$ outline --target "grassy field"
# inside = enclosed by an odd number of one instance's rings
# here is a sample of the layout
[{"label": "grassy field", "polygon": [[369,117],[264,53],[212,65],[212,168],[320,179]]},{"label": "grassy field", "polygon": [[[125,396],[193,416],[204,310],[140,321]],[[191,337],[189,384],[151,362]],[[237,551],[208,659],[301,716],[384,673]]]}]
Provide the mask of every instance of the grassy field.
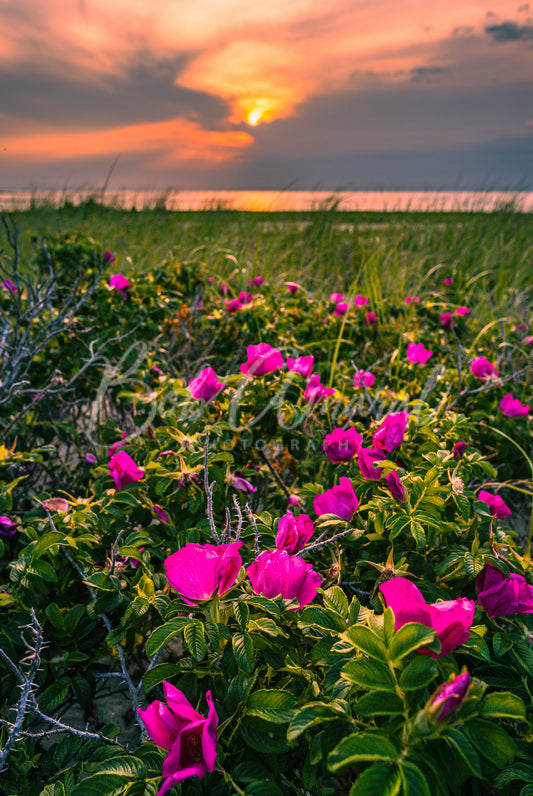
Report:
[{"label": "grassy field", "polygon": [[[392,302],[413,294],[429,295],[445,277],[453,276],[457,292],[467,296],[472,306],[477,305],[481,317],[516,310],[530,301],[533,246],[531,215],[505,210],[489,213],[362,213],[340,212],[331,207],[311,212],[254,213],[219,209],[199,212],[176,212],[158,209],[131,211],[105,207],[91,200],[77,207],[66,202],[63,207],[41,206],[12,214],[20,237],[20,253],[23,263],[35,239],[60,231],[82,231],[116,254],[117,270],[133,275],[148,273],[170,255],[178,260],[201,263],[223,278],[232,276],[236,288],[253,274],[261,274],[272,280],[300,280],[309,290],[324,291],[357,289],[372,297],[374,304],[379,307],[385,294]],[[4,229],[0,230],[0,248],[6,248]]]}]

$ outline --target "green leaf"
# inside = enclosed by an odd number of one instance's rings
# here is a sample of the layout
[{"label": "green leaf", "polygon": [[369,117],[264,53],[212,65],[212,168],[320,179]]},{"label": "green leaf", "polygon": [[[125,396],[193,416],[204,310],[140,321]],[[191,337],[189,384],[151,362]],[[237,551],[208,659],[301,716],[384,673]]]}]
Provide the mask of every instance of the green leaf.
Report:
[{"label": "green leaf", "polygon": [[498,774],[495,780],[495,785],[498,790],[507,786],[511,781],[516,779],[528,782],[529,783],[533,783],[533,766],[520,762],[515,762]]},{"label": "green leaf", "polygon": [[385,642],[389,647],[394,636],[395,630],[395,620],[394,613],[391,607],[387,607],[384,611],[383,616],[383,628],[384,632]]},{"label": "green leaf", "polygon": [[128,777],[146,777],[146,767],[143,761],[133,756],[120,755],[102,762],[95,768],[95,773],[107,772],[117,774]]},{"label": "green leaf", "polygon": [[403,796],[432,796],[428,783],[423,773],[418,767],[409,761],[406,761],[401,764],[400,769],[403,787]]},{"label": "green leaf", "polygon": [[160,649],[183,630],[191,621],[188,617],[177,617],[170,620],[163,625],[155,629],[149,637],[146,643],[146,654],[151,658]]},{"label": "green leaf", "polygon": [[511,653],[516,660],[529,674],[533,676],[533,650],[521,640],[515,640]]},{"label": "green leaf", "polygon": [[522,721],[526,721],[526,708],[521,698],[509,692],[494,692],[484,696],[480,706],[480,715],[488,718],[495,717],[509,718]]},{"label": "green leaf", "polygon": [[281,616],[281,612],[279,606],[275,601],[259,596],[252,596],[247,598],[248,605],[261,609],[278,620]]},{"label": "green leaf", "polygon": [[66,678],[62,678],[58,682],[54,683],[46,688],[41,694],[39,698],[39,706],[42,711],[46,713],[52,713],[61,705],[68,695],[69,689],[69,682]]},{"label": "green leaf", "polygon": [[372,662],[360,659],[348,663],[341,671],[341,677],[359,686],[370,689],[395,693],[396,689],[394,680],[388,668],[378,662]]},{"label": "green leaf", "polygon": [[190,652],[192,656],[196,661],[200,661],[205,657],[207,650],[204,627],[202,623],[197,620],[193,620],[183,628],[183,633],[184,641],[187,648]]},{"label": "green leaf", "polygon": [[287,638],[287,634],[282,631],[279,626],[274,620],[267,617],[262,617],[264,618],[252,619],[248,622],[248,630],[251,632],[259,632],[269,636],[275,637],[281,635]]},{"label": "green leaf", "polygon": [[298,627],[303,629],[309,627],[322,629],[335,634],[346,630],[346,621],[337,612],[318,606],[308,606],[298,612]]},{"label": "green leaf", "polygon": [[397,715],[402,714],[404,709],[402,701],[396,694],[386,693],[382,691],[374,693],[372,692],[365,694],[356,701],[354,705],[355,712],[360,716],[393,715]]},{"label": "green leaf", "polygon": [[65,535],[57,531],[52,531],[47,533],[39,539],[33,548],[31,559],[32,563],[45,552],[55,545],[56,545],[65,540]]},{"label": "green leaf", "polygon": [[238,600],[233,602],[233,607],[234,615],[240,627],[241,631],[245,632],[249,618],[249,608],[245,601]]},{"label": "green leaf", "polygon": [[153,668],[146,672],[142,679],[145,693],[147,693],[164,680],[170,680],[179,671],[175,663],[164,663],[154,666]]},{"label": "green leaf", "polygon": [[448,728],[442,736],[448,745],[457,751],[468,767],[471,772],[478,778],[482,778],[482,773],[479,758],[477,753],[467,737],[459,730],[455,728]]},{"label": "green leaf", "polygon": [[384,763],[377,763],[363,771],[357,778],[349,792],[349,796],[395,796],[399,793],[401,785],[401,779],[399,770],[394,766]]},{"label": "green leaf", "polygon": [[115,591],[117,587],[120,588],[120,581],[115,577],[110,576],[104,572],[97,572],[84,580],[85,584],[94,588],[105,591]]},{"label": "green leaf", "polygon": [[246,705],[248,698],[257,678],[257,673],[249,674],[240,672],[230,682],[225,699],[225,704],[227,704],[227,710],[231,713],[235,712],[239,707],[242,708]]},{"label": "green leaf", "polygon": [[118,773],[96,773],[86,778],[81,782],[70,792],[70,796],[104,796],[118,788],[124,786],[124,776]]},{"label": "green leaf", "polygon": [[422,548],[426,545],[427,541],[426,535],[423,526],[418,522],[411,520],[411,534],[415,540],[418,549]]},{"label": "green leaf", "polygon": [[344,618],[346,618],[348,614],[348,600],[343,590],[338,586],[333,586],[324,592],[323,597],[325,606],[334,610]]},{"label": "green leaf", "polygon": [[365,733],[363,734],[353,734],[344,738],[328,755],[328,768],[333,774],[346,767],[361,762],[382,760],[395,761],[399,753],[387,736],[374,733]]},{"label": "green leaf", "polygon": [[342,639],[344,639],[350,643],[357,649],[362,651],[372,658],[385,663],[389,657],[388,652],[382,640],[374,632],[364,625],[355,625],[345,632],[340,634]]},{"label": "green leaf", "polygon": [[53,626],[57,629],[64,631],[65,627],[65,619],[63,614],[56,603],[51,603],[45,607],[45,612],[47,617]]},{"label": "green leaf", "polygon": [[411,660],[401,673],[399,681],[401,688],[406,691],[413,691],[426,686],[438,675],[438,667],[433,659],[424,655],[419,655]]},{"label": "green leaf", "polygon": [[435,630],[415,622],[409,622],[401,627],[395,634],[390,644],[390,653],[395,665],[412,652],[422,647],[426,647],[434,641],[436,637]]},{"label": "green leaf", "polygon": [[275,690],[261,689],[254,692],[249,696],[246,711],[246,715],[256,717],[273,724],[284,724],[290,722],[295,716],[298,710],[298,704],[296,698],[288,692],[281,690]]},{"label": "green leaf", "polygon": [[296,716],[292,719],[287,732],[287,737],[289,741],[293,741],[308,729],[315,725],[345,717],[348,721],[350,717],[339,709],[330,704],[317,702],[306,705],[297,712]]},{"label": "green leaf", "polygon": [[232,638],[232,648],[235,659],[239,667],[245,671],[250,672],[252,671],[255,663],[254,654],[254,646],[251,636],[247,633],[235,633]]},{"label": "green leaf", "polygon": [[274,783],[270,781],[255,781],[246,786],[245,796],[284,796],[282,790]]},{"label": "green leaf", "polygon": [[493,722],[489,722],[482,719],[475,719],[469,721],[465,731],[479,753],[497,767],[501,769],[516,755],[517,749],[513,741],[505,730]]},{"label": "green leaf", "polygon": [[353,597],[350,603],[347,617],[348,619],[349,625],[354,625],[358,620],[359,615],[361,607],[359,602],[356,597]]}]

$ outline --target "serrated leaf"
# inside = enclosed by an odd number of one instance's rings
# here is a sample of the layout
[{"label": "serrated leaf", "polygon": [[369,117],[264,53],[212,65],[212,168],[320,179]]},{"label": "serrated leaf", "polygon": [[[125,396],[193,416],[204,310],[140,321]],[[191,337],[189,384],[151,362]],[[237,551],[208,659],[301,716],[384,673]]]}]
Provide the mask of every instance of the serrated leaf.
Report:
[{"label": "serrated leaf", "polygon": [[249,697],[246,710],[246,715],[256,717],[273,724],[284,724],[292,721],[298,710],[298,704],[296,698],[288,692],[282,690],[266,689],[261,689],[252,693]]},{"label": "serrated leaf", "polygon": [[522,721],[526,721],[526,708],[521,698],[509,692],[494,692],[484,696],[479,709],[481,716],[489,718],[496,717],[509,718]]},{"label": "serrated leaf", "polygon": [[341,638],[349,642],[354,647],[362,651],[370,657],[381,662],[386,662],[389,657],[388,651],[383,642],[374,632],[364,625],[355,625],[345,632],[340,634]]},{"label": "serrated leaf", "polygon": [[489,722],[483,719],[474,719],[469,721],[465,731],[472,742],[480,754],[501,770],[516,754],[517,750],[516,746],[508,734],[504,729],[493,722]]},{"label": "serrated leaf", "polygon": [[404,796],[432,796],[428,783],[423,773],[418,767],[409,761],[405,761],[400,767]]},{"label": "serrated leaf", "polygon": [[240,668],[247,672],[251,672],[253,669],[255,661],[254,656],[254,648],[251,636],[247,633],[235,633],[232,638],[232,647],[234,656],[237,663]]},{"label": "serrated leaf", "polygon": [[246,796],[284,796],[283,791],[274,783],[270,781],[256,781],[249,784],[246,788]]},{"label": "serrated leaf", "polygon": [[363,695],[355,702],[354,707],[355,712],[361,716],[392,715],[398,715],[403,713],[404,707],[401,699],[395,694],[381,691],[374,693],[371,692]]},{"label": "serrated leaf", "polygon": [[51,603],[45,607],[45,612],[47,617],[51,623],[55,628],[63,631],[65,628],[65,619],[63,614],[60,610],[57,604]]},{"label": "serrated leaf", "polygon": [[416,622],[409,622],[401,627],[395,634],[389,646],[391,656],[395,665],[401,661],[406,656],[422,647],[426,647],[434,642],[436,635],[436,631]]},{"label": "serrated leaf", "polygon": [[207,648],[205,638],[204,626],[200,621],[192,620],[183,628],[183,636],[185,644],[192,656],[197,661],[201,661],[205,656],[207,652]]},{"label": "serrated leaf", "polygon": [[61,680],[49,686],[43,691],[39,697],[39,706],[42,711],[46,713],[53,713],[62,703],[68,695],[69,689],[69,681],[65,682],[65,678],[62,678]]},{"label": "serrated leaf", "polygon": [[244,601],[238,600],[233,602],[233,609],[234,615],[240,627],[241,631],[245,631],[249,618],[249,609],[247,604]]},{"label": "serrated leaf", "polygon": [[353,734],[343,738],[340,742],[328,755],[328,767],[331,772],[335,773],[349,765],[367,761],[376,761],[381,760],[394,761],[398,756],[398,751],[387,736],[374,733],[365,733],[363,734]]},{"label": "serrated leaf", "polygon": [[246,602],[251,606],[261,609],[278,620],[281,616],[281,612],[278,604],[273,600],[260,596],[252,596],[247,598]]},{"label": "serrated leaf", "polygon": [[338,633],[346,630],[346,622],[340,615],[333,611],[319,606],[308,606],[298,612],[298,626],[301,628],[319,628],[334,633]]},{"label": "serrated leaf", "polygon": [[273,620],[267,617],[262,617],[264,618],[253,619],[248,622],[247,629],[251,632],[259,632],[274,637],[281,635],[287,638],[287,636]]},{"label": "serrated leaf", "polygon": [[349,796],[395,796],[399,793],[401,786],[401,778],[399,770],[394,766],[384,763],[377,763],[369,768],[365,769],[357,778],[350,790]]},{"label": "serrated leaf", "polygon": [[257,678],[257,673],[249,674],[241,672],[230,681],[225,699],[225,703],[229,712],[233,714],[239,707],[243,708],[247,702],[248,698]]},{"label": "serrated leaf", "polygon": [[170,680],[179,670],[176,663],[163,663],[155,666],[144,674],[143,678],[142,678],[144,691],[147,693],[157,685],[165,680]]},{"label": "serrated leaf", "polygon": [[518,761],[506,768],[495,777],[495,785],[498,790],[507,786],[513,780],[518,779],[529,783],[533,783],[533,766]]},{"label": "serrated leaf", "polygon": [[181,633],[184,629],[191,621],[188,617],[177,617],[170,620],[163,625],[155,629],[149,637],[146,643],[146,653],[150,658],[169,641],[177,635]]},{"label": "serrated leaf", "polygon": [[[292,720],[287,731],[287,737],[289,741],[293,741],[308,729],[315,725],[334,720],[342,719],[343,715],[338,708],[336,709],[328,703],[313,703],[306,705],[300,709]],[[345,715],[346,720],[350,719],[350,715]]]},{"label": "serrated leaf", "polygon": [[324,592],[323,597],[325,606],[334,610],[344,618],[346,618],[348,614],[348,600],[343,590],[338,586],[332,586]]},{"label": "serrated leaf", "polygon": [[447,744],[457,751],[468,767],[471,772],[478,778],[482,778],[482,773],[478,755],[473,745],[463,732],[455,728],[448,728],[443,736]]},{"label": "serrated leaf", "polygon": [[438,668],[434,660],[427,656],[419,655],[411,660],[401,673],[399,681],[401,688],[407,691],[417,690],[426,686],[438,675]]},{"label": "serrated leaf", "polygon": [[31,561],[34,562],[34,560],[38,558],[45,552],[55,545],[56,545],[65,540],[65,535],[57,531],[50,531],[40,538],[33,547],[32,552]]},{"label": "serrated leaf", "polygon": [[395,683],[390,671],[386,666],[376,661],[369,661],[361,659],[357,659],[346,664],[341,671],[341,677],[359,686],[373,690],[384,691],[395,693],[396,689]]},{"label": "serrated leaf", "polygon": [[415,540],[418,549],[422,548],[426,545],[427,541],[426,534],[422,525],[418,522],[411,520],[411,534]]},{"label": "serrated leaf", "polygon": [[115,773],[98,773],[87,777],[72,789],[69,796],[104,796],[118,788],[124,786],[124,778],[121,774]]},{"label": "serrated leaf", "polygon": [[349,625],[354,625],[358,620],[361,606],[359,602],[356,597],[353,597],[350,603],[348,613],[348,617],[347,615]]},{"label": "serrated leaf", "polygon": [[117,774],[128,777],[146,777],[146,767],[143,761],[136,757],[132,756],[120,755],[104,761],[97,766],[94,773],[107,772]]}]

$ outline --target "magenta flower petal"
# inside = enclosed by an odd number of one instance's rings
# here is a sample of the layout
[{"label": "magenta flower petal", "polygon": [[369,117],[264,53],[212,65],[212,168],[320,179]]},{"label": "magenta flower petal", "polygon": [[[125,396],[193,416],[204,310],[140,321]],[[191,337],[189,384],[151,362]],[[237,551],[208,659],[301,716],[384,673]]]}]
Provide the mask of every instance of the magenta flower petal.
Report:
[{"label": "magenta flower petal", "polygon": [[274,372],[283,366],[283,356],[279,350],[265,343],[261,343],[257,345],[251,345],[247,347],[247,361],[241,365],[241,372],[248,375],[261,376]]},{"label": "magenta flower petal", "polygon": [[490,564],[486,564],[475,580],[478,593],[478,602],[490,617],[495,617],[516,614],[533,613],[533,587],[527,583],[523,576],[513,573],[508,578],[499,570]]},{"label": "magenta flower petal", "polygon": [[313,570],[312,566],[299,557],[290,555],[284,550],[267,551],[260,554],[247,570],[254,591],[271,599],[280,596],[284,599],[297,599],[300,608],[312,602],[321,584],[321,576]]},{"label": "magenta flower petal", "polygon": [[322,445],[322,449],[326,454],[332,463],[339,463],[345,461],[352,461],[362,445],[362,437],[353,426],[347,429],[339,428],[335,428],[331,434],[326,435],[325,439]]},{"label": "magenta flower petal", "polygon": [[116,489],[120,491],[124,487],[131,483],[139,480],[144,477],[145,471],[137,466],[135,462],[129,454],[124,451],[119,451],[111,456],[109,463],[109,467],[110,473],[115,483]]},{"label": "magenta flower petal", "polygon": [[221,594],[228,590],[234,583],[242,563],[241,557],[238,551],[242,545],[240,541],[225,545],[203,545],[188,543],[182,548],[165,559],[165,572],[171,586],[177,592],[187,604],[194,604],[208,600],[216,593]]},{"label": "magenta flower petal", "polygon": [[404,411],[403,412],[393,413],[386,416],[374,433],[372,439],[374,448],[385,450],[389,453],[393,451],[403,442],[408,421],[408,413]]},{"label": "magenta flower petal", "polygon": [[314,526],[310,517],[306,514],[301,514],[295,517],[291,511],[287,510],[286,514],[280,518],[275,542],[277,550],[286,550],[290,555],[294,555],[302,550],[311,538],[314,532]]},{"label": "magenta flower petal", "polygon": [[316,495],[313,502],[313,506],[317,516],[321,516],[325,514],[332,514],[349,522],[359,506],[359,502],[355,494],[351,480],[344,476],[340,478],[340,484],[333,487],[321,494]]},{"label": "magenta flower petal", "polygon": [[508,516],[512,513],[510,508],[505,503],[501,497],[486,490],[481,490],[478,495],[478,499],[487,505],[492,516],[499,519],[502,519]]},{"label": "magenta flower petal", "polygon": [[218,380],[217,374],[211,367],[207,367],[200,372],[198,376],[192,379],[189,383],[189,389],[193,398],[197,399],[201,399],[208,402],[223,390],[226,385]]}]

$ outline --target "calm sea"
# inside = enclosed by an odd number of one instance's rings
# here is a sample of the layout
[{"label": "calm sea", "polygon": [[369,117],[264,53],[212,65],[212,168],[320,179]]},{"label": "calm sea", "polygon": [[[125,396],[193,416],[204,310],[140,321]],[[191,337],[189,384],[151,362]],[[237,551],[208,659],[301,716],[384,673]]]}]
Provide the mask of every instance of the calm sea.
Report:
[{"label": "calm sea", "polygon": [[61,204],[68,200],[75,204],[92,197],[109,205],[139,209],[157,207],[165,207],[170,210],[184,210],[227,209],[270,212],[315,210],[335,205],[339,211],[490,211],[510,205],[523,212],[533,212],[533,192],[471,191],[294,191],[225,191],[131,190],[127,189],[100,191],[70,191],[64,190],[22,190],[14,191],[0,190],[0,210],[26,209],[32,204],[46,203]]}]

